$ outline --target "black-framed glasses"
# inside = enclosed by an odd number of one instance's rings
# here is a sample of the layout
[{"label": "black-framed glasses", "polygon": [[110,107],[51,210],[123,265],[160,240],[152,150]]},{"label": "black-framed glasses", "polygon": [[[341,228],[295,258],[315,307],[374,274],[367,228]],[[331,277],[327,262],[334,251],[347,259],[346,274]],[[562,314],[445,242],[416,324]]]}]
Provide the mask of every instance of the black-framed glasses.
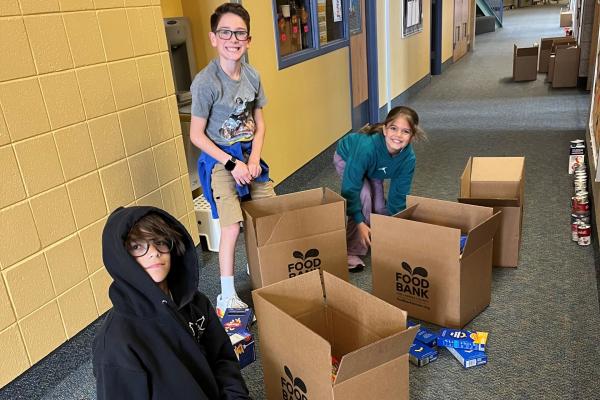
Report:
[{"label": "black-framed glasses", "polygon": [[173,248],[173,240],[168,240],[159,239],[157,240],[139,240],[128,242],[126,245],[128,253],[134,257],[138,258],[146,255],[149,249],[151,243],[158,252],[165,254],[170,253]]},{"label": "black-framed glasses", "polygon": [[247,41],[250,37],[248,31],[241,30],[239,31],[234,31],[226,29],[217,29],[216,33],[220,39],[227,40],[231,39],[232,35],[235,35],[236,39],[240,41]]}]

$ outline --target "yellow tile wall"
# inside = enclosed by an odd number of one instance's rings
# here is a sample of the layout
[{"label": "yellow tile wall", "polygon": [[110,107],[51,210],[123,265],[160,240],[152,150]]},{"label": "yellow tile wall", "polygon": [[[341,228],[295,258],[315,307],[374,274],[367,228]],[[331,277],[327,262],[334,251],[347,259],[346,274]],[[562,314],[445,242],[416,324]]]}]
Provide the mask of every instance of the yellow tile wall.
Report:
[{"label": "yellow tile wall", "polygon": [[160,0],[1,0],[0,5],[0,162],[0,181],[3,185],[0,197],[0,386],[4,386],[112,307],[107,292],[112,279],[103,266],[101,241],[102,230],[111,211],[120,206],[149,204],[164,208],[184,224],[198,243],[198,236],[161,11]]}]

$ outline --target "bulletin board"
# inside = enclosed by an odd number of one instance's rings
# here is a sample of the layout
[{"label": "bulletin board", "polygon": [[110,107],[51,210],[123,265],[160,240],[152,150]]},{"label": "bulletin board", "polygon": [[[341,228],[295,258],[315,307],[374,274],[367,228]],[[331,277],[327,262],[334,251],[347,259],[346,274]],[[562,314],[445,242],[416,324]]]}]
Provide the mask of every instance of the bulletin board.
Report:
[{"label": "bulletin board", "polygon": [[598,165],[598,157],[600,153],[600,149],[598,147],[600,144],[600,70],[599,66],[600,60],[600,41],[599,41],[595,55],[596,61],[594,71],[594,81],[592,91],[592,101],[590,115],[589,126],[593,160],[592,161],[595,165],[596,174],[595,181],[600,182],[600,175]]},{"label": "bulletin board", "polygon": [[404,38],[418,33],[423,30],[423,4],[422,0],[403,0],[402,23],[402,37]]}]

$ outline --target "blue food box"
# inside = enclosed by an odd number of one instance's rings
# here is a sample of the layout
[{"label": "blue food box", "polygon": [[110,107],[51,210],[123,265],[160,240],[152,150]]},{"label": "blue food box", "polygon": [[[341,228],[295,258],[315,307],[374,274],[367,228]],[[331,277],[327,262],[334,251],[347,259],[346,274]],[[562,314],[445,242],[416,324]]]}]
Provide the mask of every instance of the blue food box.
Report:
[{"label": "blue food box", "polygon": [[249,332],[245,330],[240,330],[229,335],[234,351],[238,359],[240,364],[240,368],[243,368],[252,363],[256,360],[255,343],[253,335]]},{"label": "blue food box", "polygon": [[421,367],[431,362],[435,361],[438,357],[438,353],[436,350],[429,347],[416,340],[415,340],[411,346],[409,350],[409,358],[410,362],[419,367]]},{"label": "blue food box", "polygon": [[249,331],[251,323],[253,322],[253,311],[251,308],[239,309],[233,309],[231,308],[226,310],[221,322],[226,332],[229,334],[233,333],[239,330],[244,330]]},{"label": "blue food box", "polygon": [[243,368],[256,360],[255,341],[249,327],[253,320],[253,311],[249,308],[244,309],[227,309],[221,321],[221,323],[229,337],[236,355],[240,364],[240,368]]},{"label": "blue food box", "polygon": [[[421,326],[417,334],[416,335],[415,339],[429,347],[433,348],[437,346],[437,341],[438,335],[435,333]],[[417,325],[417,323],[409,320],[407,325],[410,327]]]},{"label": "blue food box", "polygon": [[488,332],[449,329],[445,328],[440,331],[437,340],[437,344],[444,347],[470,350],[485,351],[488,336]]},{"label": "blue food box", "polygon": [[485,352],[481,351],[460,349],[449,347],[448,349],[453,356],[462,364],[464,368],[469,368],[477,366],[487,364],[487,356]]}]

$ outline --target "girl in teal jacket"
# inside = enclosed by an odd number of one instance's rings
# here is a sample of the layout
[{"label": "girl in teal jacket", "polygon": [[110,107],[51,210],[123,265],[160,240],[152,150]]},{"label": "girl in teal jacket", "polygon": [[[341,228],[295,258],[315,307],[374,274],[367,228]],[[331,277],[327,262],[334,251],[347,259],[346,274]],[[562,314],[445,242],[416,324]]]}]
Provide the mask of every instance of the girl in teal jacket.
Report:
[{"label": "girl in teal jacket", "polygon": [[[384,122],[368,126],[359,132],[348,134],[339,141],[334,156],[334,165],[342,180],[341,194],[347,200],[347,234],[348,266],[350,271],[355,272],[364,269],[364,264],[361,257],[367,254],[370,243],[370,214],[394,214],[404,209],[406,205],[406,195],[410,193],[416,158],[411,143],[426,136],[419,126],[419,118],[417,113],[409,107],[400,106],[392,109],[388,114]],[[391,179],[386,203],[383,185],[384,179]]]}]

